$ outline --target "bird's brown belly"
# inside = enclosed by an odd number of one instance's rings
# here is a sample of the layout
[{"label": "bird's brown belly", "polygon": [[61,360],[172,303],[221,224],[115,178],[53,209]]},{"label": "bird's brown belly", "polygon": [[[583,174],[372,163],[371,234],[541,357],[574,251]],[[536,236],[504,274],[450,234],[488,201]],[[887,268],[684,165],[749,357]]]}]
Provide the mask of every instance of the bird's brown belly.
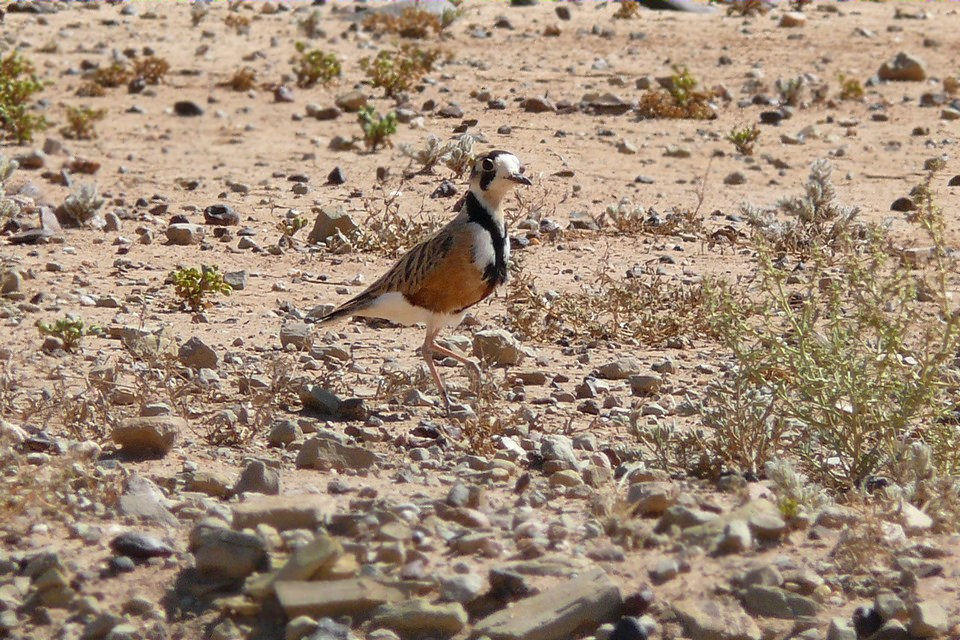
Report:
[{"label": "bird's brown belly", "polygon": [[407,301],[412,304],[437,313],[457,313],[481,301],[492,293],[495,287],[483,278],[483,273],[468,262],[459,268],[438,268],[423,284],[417,291],[405,294]]}]

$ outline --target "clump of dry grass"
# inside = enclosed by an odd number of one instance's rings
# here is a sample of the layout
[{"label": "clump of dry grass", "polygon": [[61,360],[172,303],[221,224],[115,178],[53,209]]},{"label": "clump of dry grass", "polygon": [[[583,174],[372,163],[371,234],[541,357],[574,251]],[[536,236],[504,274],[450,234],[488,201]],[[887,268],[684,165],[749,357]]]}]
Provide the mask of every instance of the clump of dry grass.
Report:
[{"label": "clump of dry grass", "polygon": [[249,17],[240,15],[241,14],[230,12],[224,19],[224,25],[228,28],[234,30],[239,35],[247,35],[250,33],[251,25],[251,20]]},{"label": "clump of dry grass", "polygon": [[607,206],[602,218],[609,223],[609,227],[618,235],[623,234],[631,235],[640,233],[665,236],[692,235],[702,235],[704,226],[704,220],[698,209],[675,209],[661,215],[651,208],[646,209],[640,206],[634,206],[628,203]]},{"label": "clump of dry grass", "polygon": [[67,125],[61,129],[61,132],[66,138],[87,140],[97,138],[95,123],[105,118],[106,114],[106,109],[94,109],[83,106],[77,107],[71,106],[67,106],[66,111]]},{"label": "clump of dry grass", "polygon": [[709,101],[715,96],[710,91],[700,91],[696,89],[699,83],[686,67],[675,65],[666,90],[653,90],[645,92],[640,98],[637,113],[641,119],[665,118],[670,119],[716,119],[716,113]]},{"label": "clump of dry grass", "polygon": [[404,191],[405,182],[401,181],[397,187],[388,192],[383,185],[377,185],[378,196],[365,198],[364,209],[369,212],[363,224],[363,230],[357,239],[351,239],[352,249],[362,251],[372,251],[392,256],[398,256],[417,244],[426,240],[442,227],[443,221],[439,216],[426,214],[425,199],[421,200],[418,211],[410,213],[401,213],[401,197]]},{"label": "clump of dry grass", "polygon": [[727,15],[735,15],[745,17],[764,15],[770,11],[771,5],[767,2],[763,0],[730,0],[727,10]]},{"label": "clump of dry grass", "polygon": [[243,67],[236,70],[229,80],[225,84],[233,90],[240,92],[248,91],[254,88],[256,81],[256,71],[249,67]]},{"label": "clump of dry grass", "polygon": [[170,65],[166,59],[155,56],[149,56],[144,58],[135,60],[133,67],[133,77],[142,79],[146,84],[155,85],[160,83],[169,71]]},{"label": "clump of dry grass", "polygon": [[363,29],[379,35],[394,34],[404,38],[415,39],[421,39],[442,33],[460,14],[459,10],[446,11],[441,15],[417,7],[411,6],[397,14],[386,12],[380,12],[372,13],[363,20]]},{"label": "clump of dry grass", "polygon": [[585,285],[579,290],[552,297],[538,291],[532,276],[517,265],[507,295],[507,312],[510,329],[526,339],[546,341],[561,338],[615,340],[654,346],[678,343],[698,337],[710,335],[710,328],[702,311],[709,292],[701,283],[690,285],[675,281],[651,271],[639,277],[616,280],[610,277],[608,269],[602,267],[593,285]]},{"label": "clump of dry grass", "polygon": [[636,0],[622,0],[619,4],[617,11],[613,15],[613,19],[633,19],[639,17],[640,13],[640,3]]}]

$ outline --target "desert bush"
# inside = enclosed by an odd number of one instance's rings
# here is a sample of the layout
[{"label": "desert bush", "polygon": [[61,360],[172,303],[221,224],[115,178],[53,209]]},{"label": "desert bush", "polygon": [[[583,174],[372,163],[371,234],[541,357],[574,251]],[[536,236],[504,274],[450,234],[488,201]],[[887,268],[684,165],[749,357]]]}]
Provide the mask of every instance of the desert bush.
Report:
[{"label": "desert bush", "polygon": [[196,0],[191,3],[190,14],[192,26],[196,27],[208,16],[210,9],[209,4],[203,0]]},{"label": "desert bush", "polygon": [[621,0],[621,1],[617,10],[613,15],[613,19],[633,19],[639,17],[640,13],[640,3],[636,0]]},{"label": "desert bush", "polygon": [[155,56],[150,56],[134,61],[132,76],[143,80],[146,84],[155,85],[160,83],[169,71],[170,65],[166,59]]},{"label": "desert bush", "polygon": [[736,15],[744,17],[762,15],[770,11],[770,5],[764,0],[730,0],[727,10],[727,15]]},{"label": "desert bush", "polygon": [[305,37],[312,39],[323,37],[325,31],[321,28],[322,18],[319,10],[314,10],[306,17],[298,22],[298,27]]},{"label": "desert bush", "polygon": [[368,252],[374,252],[392,256],[398,256],[433,235],[445,221],[436,215],[428,214],[422,201],[418,212],[402,212],[399,195],[404,191],[402,182],[400,186],[387,190],[384,185],[378,185],[374,188],[380,193],[376,196],[365,198],[363,209],[369,213],[363,223],[363,231],[354,239],[352,249]]},{"label": "desert bush", "polygon": [[365,146],[374,152],[381,147],[393,147],[390,137],[397,131],[397,117],[395,112],[389,112],[385,115],[378,114],[372,106],[367,106],[358,111],[358,121],[362,129]]},{"label": "desert bush", "polygon": [[476,155],[474,149],[476,138],[468,134],[462,134],[456,140],[442,143],[437,136],[429,134],[422,147],[416,148],[411,145],[401,145],[400,149],[402,153],[420,166],[419,172],[426,174],[432,173],[437,164],[443,164],[452,171],[455,177],[460,177],[472,168]]},{"label": "desert bush", "polygon": [[659,118],[680,119],[714,119],[716,114],[710,103],[712,92],[697,91],[698,81],[685,66],[674,65],[667,90],[653,90],[645,92],[640,98],[637,112],[641,119]]},{"label": "desert bush", "polygon": [[388,97],[396,97],[401,93],[408,90],[426,74],[432,70],[434,65],[441,55],[439,49],[424,49],[411,44],[403,44],[396,51],[380,50],[375,58],[365,57],[360,60],[360,65],[374,87],[383,88]]},{"label": "desert bush", "polygon": [[172,272],[170,277],[174,286],[175,293],[186,307],[195,312],[199,312],[210,304],[210,298],[217,294],[229,295],[232,289],[223,279],[222,275],[217,267],[202,266],[198,268],[180,268]]},{"label": "desert bush", "polygon": [[[960,469],[960,434],[951,413],[956,382],[955,358],[960,346],[960,317],[951,304],[946,279],[954,267],[945,250],[943,213],[931,201],[920,197],[921,207],[915,218],[933,245],[934,262],[922,276],[914,273],[890,252],[888,239],[880,228],[862,236],[847,218],[843,223],[833,219],[822,240],[808,246],[803,270],[787,271],[778,259],[778,251],[765,235],[754,236],[758,265],[757,282],[747,301],[723,295],[711,298],[710,325],[734,357],[736,383],[756,390],[758,401],[753,412],[765,411],[788,426],[780,442],[768,450],[795,457],[802,472],[829,488],[855,488],[873,475],[891,472],[901,442],[923,441],[931,447],[935,468],[946,474]],[[824,186],[825,165],[817,163],[811,177],[820,195],[833,192]],[[933,177],[932,170],[923,184],[928,191]]]},{"label": "desert bush", "polygon": [[791,106],[798,106],[801,102],[807,83],[803,75],[790,78],[778,78],[775,82],[775,87],[780,97],[781,104],[785,104]]},{"label": "desert bush", "polygon": [[249,17],[240,15],[241,14],[230,12],[224,19],[225,26],[235,31],[239,35],[248,35],[251,27],[251,20]]},{"label": "desert bush", "polygon": [[95,122],[102,120],[106,114],[106,109],[94,109],[84,106],[76,107],[67,105],[66,110],[67,125],[61,129],[61,133],[66,137],[72,139],[92,139],[97,137],[95,129]]},{"label": "desert bush", "polygon": [[96,184],[83,184],[67,196],[60,209],[67,217],[79,225],[83,225],[93,220],[104,203],[104,199],[100,197]]},{"label": "desert bush", "polygon": [[403,38],[420,39],[439,34],[453,23],[460,14],[458,9],[448,10],[439,15],[421,8],[411,6],[406,8],[398,14],[383,12],[372,13],[363,20],[363,28],[378,35],[395,34]]},{"label": "desert bush", "polygon": [[305,217],[297,215],[298,216],[286,217],[277,222],[277,228],[283,236],[290,238],[294,237],[299,231],[309,225],[308,221]]},{"label": "desert bush", "polygon": [[803,194],[781,199],[774,208],[759,209],[749,205],[743,207],[743,212],[755,234],[763,238],[765,246],[780,254],[791,254],[804,257],[817,250],[840,251],[852,242],[859,241],[879,231],[875,226],[859,221],[859,208],[843,206],[837,203],[835,189],[831,180],[832,167],[828,161],[822,160],[813,163]]},{"label": "desert bush", "polygon": [[132,79],[132,74],[128,66],[119,62],[113,62],[108,66],[95,69],[89,76],[93,82],[105,88],[113,88],[125,85]]},{"label": "desert bush", "polygon": [[297,42],[295,47],[299,55],[294,58],[294,69],[297,79],[297,86],[304,88],[312,87],[316,84],[328,85],[340,76],[342,71],[340,59],[334,53],[326,53],[317,49],[307,50],[305,43]]},{"label": "desert bush", "polygon": [[943,86],[944,92],[950,95],[957,95],[960,91],[960,78],[953,76],[948,76],[943,79]]},{"label": "desert bush", "polygon": [[650,346],[662,346],[709,335],[710,329],[703,311],[707,290],[700,284],[688,285],[653,272],[619,280],[611,278],[607,267],[601,266],[592,285],[584,284],[580,290],[557,296],[539,291],[532,276],[524,270],[521,261],[513,261],[514,272],[508,288],[506,306],[509,329],[525,339],[548,341],[563,338],[570,339],[613,340]]},{"label": "desert bush", "polygon": [[733,144],[738,153],[749,156],[753,155],[754,145],[761,133],[758,127],[754,126],[748,127],[745,126],[733,128],[727,135],[725,139]]},{"label": "desert bush", "polygon": [[31,62],[15,51],[0,60],[0,127],[3,133],[3,139],[22,143],[31,141],[35,133],[46,128],[47,124],[43,116],[31,112],[31,100],[33,95],[43,89],[43,84],[34,73],[34,68]]},{"label": "desert bush", "polygon": [[83,338],[89,335],[98,335],[102,333],[102,329],[96,325],[87,325],[82,318],[66,316],[51,323],[37,321],[36,325],[39,333],[43,335],[53,336],[59,339],[63,345],[64,350],[73,351],[79,346]]},{"label": "desert bush", "polygon": [[236,70],[229,80],[226,83],[232,90],[241,92],[248,91],[254,87],[256,82],[256,73],[251,67],[243,67]]},{"label": "desert bush", "polygon": [[103,86],[93,81],[87,81],[80,85],[76,91],[75,95],[79,97],[102,97],[106,95],[106,92]]},{"label": "desert bush", "polygon": [[6,196],[6,183],[12,176],[19,167],[19,164],[14,160],[8,158],[0,153],[0,221],[14,217],[20,213],[20,207],[17,202],[11,199]]},{"label": "desert bush", "polygon": [[842,100],[853,100],[858,101],[862,99],[864,95],[864,89],[861,83],[858,79],[841,74],[839,77],[840,87],[840,93],[839,95]]}]

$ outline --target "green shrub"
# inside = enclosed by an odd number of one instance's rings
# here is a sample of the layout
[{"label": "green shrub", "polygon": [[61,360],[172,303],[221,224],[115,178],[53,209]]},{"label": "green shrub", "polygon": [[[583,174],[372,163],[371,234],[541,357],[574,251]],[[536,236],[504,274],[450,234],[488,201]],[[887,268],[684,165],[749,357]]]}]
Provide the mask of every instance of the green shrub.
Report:
[{"label": "green shrub", "polygon": [[175,288],[175,293],[190,310],[197,312],[209,305],[209,298],[216,294],[228,295],[233,290],[224,280],[217,267],[202,266],[198,268],[181,268],[171,273],[171,278]]},{"label": "green shrub", "polygon": [[411,44],[405,44],[395,51],[381,50],[374,59],[363,57],[360,61],[361,67],[370,80],[373,86],[384,89],[388,97],[396,97],[401,93],[408,90],[426,74],[432,70],[441,53],[438,49],[424,49]]},{"label": "green shrub", "polygon": [[754,145],[761,133],[759,129],[755,125],[750,127],[733,128],[727,135],[725,139],[733,144],[737,152],[744,155],[751,156],[754,150]]},{"label": "green shrub", "polygon": [[638,107],[638,115],[643,118],[698,119],[712,119],[717,116],[709,103],[713,96],[712,92],[697,91],[698,81],[685,66],[674,65],[666,90],[649,90],[641,96]]},{"label": "green shrub", "polygon": [[363,131],[365,146],[369,149],[375,151],[382,146],[392,147],[393,145],[389,138],[397,131],[397,117],[395,112],[390,112],[383,116],[376,112],[372,106],[365,106],[358,114],[358,120]]},{"label": "green shrub", "polygon": [[47,123],[43,116],[30,112],[32,95],[42,90],[44,84],[35,76],[33,64],[16,52],[12,52],[6,57],[0,60],[0,127],[2,127],[3,139],[23,143],[31,141],[35,133],[46,128]]},{"label": "green shrub", "polygon": [[98,335],[103,332],[100,327],[95,325],[87,326],[81,318],[67,316],[52,323],[37,321],[36,325],[40,334],[53,336],[59,339],[63,345],[64,350],[72,351],[79,346],[83,338],[88,335]]},{"label": "green shrub", "polygon": [[857,101],[862,100],[864,93],[864,89],[861,83],[858,79],[840,74],[839,81],[841,85],[840,96],[841,100],[850,100]]},{"label": "green shrub", "polygon": [[65,137],[73,139],[93,139],[97,137],[95,129],[94,123],[101,120],[106,116],[106,109],[92,109],[88,107],[80,106],[81,107],[67,106],[66,109],[67,125],[60,130]]},{"label": "green shrub", "polygon": [[297,77],[297,87],[307,88],[319,83],[323,85],[329,84],[339,77],[342,72],[341,63],[336,55],[332,53],[325,53],[317,49],[307,50],[305,43],[299,42],[294,45],[299,54],[294,60],[294,71]]}]

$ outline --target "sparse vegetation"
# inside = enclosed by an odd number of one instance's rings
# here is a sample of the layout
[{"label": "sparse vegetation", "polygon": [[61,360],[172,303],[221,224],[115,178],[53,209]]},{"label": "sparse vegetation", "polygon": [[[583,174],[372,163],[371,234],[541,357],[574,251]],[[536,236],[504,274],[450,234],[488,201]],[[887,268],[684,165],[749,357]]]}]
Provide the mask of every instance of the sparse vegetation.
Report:
[{"label": "sparse vegetation", "polygon": [[99,335],[103,330],[97,325],[88,325],[79,317],[66,316],[51,323],[38,321],[36,325],[40,334],[54,337],[59,339],[65,351],[71,352],[80,346],[83,338],[89,335]]},{"label": "sparse vegetation", "polygon": [[363,23],[363,28],[378,35],[395,34],[403,38],[420,39],[439,34],[454,22],[460,14],[459,10],[448,10],[439,15],[431,11],[413,6],[409,6],[397,14],[389,12],[375,12],[366,17]]},{"label": "sparse vegetation", "polygon": [[849,100],[860,101],[864,96],[864,89],[861,83],[858,79],[841,74],[839,77],[840,87],[840,98],[843,100]]},{"label": "sparse vegetation", "polygon": [[359,110],[358,119],[363,132],[363,137],[366,148],[375,151],[381,147],[392,147],[394,143],[389,139],[397,131],[397,118],[396,113],[392,111],[384,115],[379,114],[371,105]]},{"label": "sparse vegetation", "polygon": [[716,114],[710,103],[713,96],[712,92],[697,91],[698,81],[686,67],[675,65],[666,90],[653,90],[645,92],[640,99],[637,111],[641,119],[654,118],[685,119],[714,119]]},{"label": "sparse vegetation", "polygon": [[94,109],[84,106],[76,107],[67,105],[66,110],[67,125],[60,130],[65,137],[73,139],[92,139],[97,137],[95,129],[95,123],[101,120],[106,116],[106,109]]},{"label": "sparse vegetation", "polygon": [[8,158],[0,153],[0,222],[12,218],[20,213],[20,207],[15,200],[8,198],[6,194],[6,183],[11,178],[20,165],[14,160]]},{"label": "sparse vegetation", "polygon": [[190,311],[198,312],[210,305],[212,297],[217,294],[228,295],[233,290],[223,279],[222,275],[217,267],[209,267],[204,265],[199,268],[188,267],[175,270],[170,276],[175,289],[175,294]]},{"label": "sparse vegetation", "polygon": [[438,164],[443,164],[452,171],[455,177],[460,177],[471,168],[476,157],[474,149],[476,139],[468,134],[463,134],[455,140],[442,143],[437,136],[430,134],[421,148],[415,148],[410,145],[401,145],[400,149],[402,153],[420,166],[419,173],[430,174]]},{"label": "sparse vegetation", "polygon": [[256,73],[250,66],[237,69],[226,84],[233,90],[241,92],[250,90],[254,88],[256,81]]},{"label": "sparse vegetation", "polygon": [[359,63],[374,87],[383,88],[388,97],[395,97],[408,90],[427,73],[431,71],[442,53],[437,49],[423,49],[413,44],[402,44],[397,51],[380,50],[375,58],[371,59],[367,57],[361,59]]},{"label": "sparse vegetation", "polygon": [[790,78],[778,78],[775,83],[775,87],[779,94],[781,104],[784,104],[795,107],[800,105],[805,90],[807,86],[807,82],[803,75]]},{"label": "sparse vegetation", "polygon": [[743,17],[748,17],[762,15],[766,14],[771,8],[770,4],[764,0],[729,0],[727,11],[727,15],[735,15]]},{"label": "sparse vegetation", "polygon": [[340,59],[334,54],[321,51],[316,49],[308,50],[305,43],[299,42],[294,45],[299,54],[294,60],[294,71],[297,77],[297,86],[304,88],[312,87],[317,84],[328,85],[340,76],[342,71]]},{"label": "sparse vegetation", "polygon": [[79,225],[84,225],[93,220],[104,203],[104,199],[100,197],[98,187],[94,184],[83,184],[73,191],[65,200],[60,208],[66,217]]},{"label": "sparse vegetation", "polygon": [[321,27],[322,18],[320,12],[317,10],[312,10],[309,15],[298,23],[298,27],[305,37],[312,39],[323,37],[324,32]]},{"label": "sparse vegetation", "polygon": [[290,217],[286,217],[277,223],[277,227],[283,236],[290,238],[294,237],[299,231],[309,225],[309,221],[305,217],[298,215]]},{"label": "sparse vegetation", "polygon": [[43,89],[43,84],[35,74],[32,63],[15,51],[0,60],[0,127],[3,133],[3,139],[22,143],[31,141],[35,133],[48,127],[44,116],[32,112],[32,96]]},{"label": "sparse vegetation", "polygon": [[169,63],[163,58],[153,56],[149,56],[145,58],[134,60],[132,77],[142,79],[146,84],[155,85],[160,83],[169,71],[170,67]]},{"label": "sparse vegetation", "polygon": [[725,139],[733,144],[738,153],[749,156],[753,156],[754,146],[761,133],[759,128],[754,125],[749,127],[745,126],[737,127],[733,128],[727,135]]},{"label": "sparse vegetation", "polygon": [[81,97],[102,97],[106,95],[106,92],[103,86],[94,81],[87,81],[80,85],[76,92],[76,96]]},{"label": "sparse vegetation", "polygon": [[125,85],[132,79],[132,74],[130,69],[125,65],[119,62],[114,62],[107,66],[96,69],[90,76],[93,82],[105,88],[113,88]]},{"label": "sparse vegetation", "polygon": [[248,35],[251,27],[251,20],[249,17],[238,14],[239,13],[230,12],[224,19],[224,25],[228,28],[234,30],[239,35]]},{"label": "sparse vegetation", "polygon": [[621,0],[617,10],[613,15],[613,19],[633,19],[639,17],[640,13],[640,3],[636,0]]}]

